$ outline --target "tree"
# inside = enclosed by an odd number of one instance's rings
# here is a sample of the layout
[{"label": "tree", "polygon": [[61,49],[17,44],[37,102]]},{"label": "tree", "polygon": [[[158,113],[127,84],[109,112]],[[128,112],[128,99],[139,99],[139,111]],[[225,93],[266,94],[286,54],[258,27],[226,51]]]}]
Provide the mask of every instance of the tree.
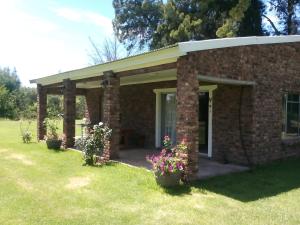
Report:
[{"label": "tree", "polygon": [[264,34],[265,32],[262,25],[262,16],[265,11],[265,5],[259,0],[240,0],[229,12],[229,16],[224,24],[218,29],[216,33],[218,37],[224,37],[245,36],[249,36],[253,35],[260,36]]},{"label": "tree", "polygon": [[[115,13],[114,26],[116,34],[121,43],[125,43],[129,49],[137,45],[141,48],[148,47],[151,49],[155,49],[179,42],[183,41],[209,39],[218,37],[235,36],[263,35],[261,15],[264,10],[264,6],[260,0],[169,0],[165,3],[158,1],[128,0],[120,1],[114,0]],[[157,9],[156,13],[148,19],[148,12],[141,12],[144,4],[147,4],[146,9],[150,10]]]},{"label": "tree", "polygon": [[15,96],[10,93],[10,92],[5,86],[1,85],[0,86],[0,117],[2,118],[6,118],[15,119],[17,116],[17,110],[15,105],[16,101],[16,100]]},{"label": "tree", "polygon": [[3,85],[7,90],[11,92],[11,91],[18,90],[20,87],[21,83],[19,79],[15,67],[12,72],[10,69],[11,68],[5,67],[2,69],[0,66],[0,85]]},{"label": "tree", "polygon": [[120,44],[115,36],[113,39],[106,38],[103,42],[101,46],[99,46],[93,41],[91,37],[89,37],[89,39],[92,49],[89,54],[89,56],[93,65],[99,64],[116,60],[123,57],[124,53],[123,55],[122,53]]},{"label": "tree", "polygon": [[164,5],[162,0],[113,0],[113,5],[115,12],[115,17],[113,21],[113,25],[115,34],[119,41],[126,46],[127,51],[132,52],[136,48],[139,50],[141,50],[152,42],[153,35],[157,28],[158,24],[160,24],[162,19],[163,5]]},{"label": "tree", "polygon": [[300,25],[300,0],[271,0],[267,3],[269,3],[270,9],[271,12],[275,13],[279,21],[278,23],[280,26],[276,26],[274,21],[271,20],[268,16],[264,15],[264,16],[270,24],[273,30],[273,33],[277,35],[284,34],[286,35],[295,34],[299,33]]},{"label": "tree", "polygon": [[26,119],[32,119],[36,117],[37,104],[36,102],[37,96],[37,92],[36,88],[26,87],[20,87],[20,88],[17,92],[16,90],[14,94],[16,97],[16,106],[18,113],[18,117]]}]

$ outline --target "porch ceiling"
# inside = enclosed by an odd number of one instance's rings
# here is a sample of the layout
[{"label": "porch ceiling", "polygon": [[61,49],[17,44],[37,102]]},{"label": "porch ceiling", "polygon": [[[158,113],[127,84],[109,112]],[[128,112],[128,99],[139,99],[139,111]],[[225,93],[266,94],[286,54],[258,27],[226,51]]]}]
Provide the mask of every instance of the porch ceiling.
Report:
[{"label": "porch ceiling", "polygon": [[[120,78],[120,84],[121,86],[128,85],[136,84],[149,83],[155,82],[164,81],[176,80],[176,69],[168,69],[170,70],[165,70],[156,72],[146,73],[129,76],[125,76]],[[100,86],[100,81],[91,81],[87,82],[80,82],[76,84],[76,87],[79,88],[89,89],[94,88],[99,88]]]}]

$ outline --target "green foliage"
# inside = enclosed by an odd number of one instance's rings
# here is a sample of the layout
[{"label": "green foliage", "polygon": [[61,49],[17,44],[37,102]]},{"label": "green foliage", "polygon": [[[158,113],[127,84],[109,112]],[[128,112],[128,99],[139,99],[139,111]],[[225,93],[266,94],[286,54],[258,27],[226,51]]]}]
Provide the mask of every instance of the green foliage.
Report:
[{"label": "green foliage", "polygon": [[17,75],[16,70],[11,71],[9,68],[0,69],[0,117],[8,118],[13,119],[21,119],[19,118],[31,119],[36,117],[36,88],[31,88],[21,87],[19,79]]},{"label": "green foliage", "polygon": [[[216,38],[219,36],[240,36],[263,35],[264,31],[262,27],[262,14],[264,11],[264,6],[261,0],[230,0],[226,1],[220,0],[192,0],[188,1],[182,0],[169,0],[165,2],[161,1],[125,0],[127,1],[114,0],[115,18],[113,22],[115,33],[121,43],[125,44],[129,50],[133,49],[136,45],[141,49],[148,47],[151,49],[155,49],[179,42],[193,40],[198,40]],[[152,15],[151,10],[156,10]]]},{"label": "green foliage", "polygon": [[16,119],[17,117],[18,111],[16,107],[16,97],[14,94],[10,93],[8,89],[5,86],[1,85],[0,86],[0,117],[5,118]]},{"label": "green foliage", "polygon": [[112,130],[107,127],[107,126],[100,122],[98,125],[94,125],[92,132],[87,135],[87,136],[80,138],[76,140],[75,146],[80,148],[83,152],[83,157],[86,165],[91,165],[95,164],[95,156],[101,156],[111,135]]},{"label": "green foliage", "polygon": [[63,114],[63,96],[57,95],[48,95],[47,98],[47,116],[50,118],[55,118],[62,114]]},{"label": "green foliage", "polygon": [[36,98],[37,100],[37,95],[36,88],[25,87],[21,87],[18,91],[15,92],[16,100],[16,106],[18,113],[18,118],[27,119],[35,119],[36,117],[37,107]]},{"label": "green foliage", "polygon": [[86,103],[85,97],[83,96],[77,96],[76,99],[76,119],[81,119],[85,117]]},{"label": "green foliage", "polygon": [[2,85],[6,87],[9,92],[15,91],[19,89],[21,84],[17,74],[16,69],[13,69],[13,71],[9,70],[11,69],[7,67],[3,68],[0,67],[0,85]]},{"label": "green foliage", "polygon": [[113,21],[113,25],[115,34],[118,39],[122,43],[126,45],[128,51],[132,51],[134,48],[143,49],[144,46],[152,42],[152,38],[157,29],[157,25],[161,23],[162,17],[163,8],[163,4],[161,0],[113,0],[113,6],[115,10],[115,17]]},{"label": "green foliage", "polygon": [[218,37],[232,37],[236,36],[240,26],[240,24],[244,17],[246,12],[250,5],[250,0],[239,0],[238,4],[233,8],[229,11],[229,18],[227,18],[225,23],[223,26],[218,29],[216,33]]}]

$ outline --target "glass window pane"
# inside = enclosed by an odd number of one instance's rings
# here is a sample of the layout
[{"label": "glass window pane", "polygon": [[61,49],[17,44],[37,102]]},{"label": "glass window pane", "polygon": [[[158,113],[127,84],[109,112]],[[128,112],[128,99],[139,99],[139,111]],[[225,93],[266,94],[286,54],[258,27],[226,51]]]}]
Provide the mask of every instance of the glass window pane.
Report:
[{"label": "glass window pane", "polygon": [[297,103],[288,103],[287,106],[287,133],[290,134],[296,134],[298,135],[299,117],[299,104]]},{"label": "glass window pane", "polygon": [[162,140],[164,136],[167,135],[171,138],[172,144],[175,145],[176,143],[176,94],[174,93],[170,93],[166,94],[163,94],[162,97]]},{"label": "glass window pane", "polygon": [[288,94],[288,101],[299,102],[299,95],[295,94]]}]

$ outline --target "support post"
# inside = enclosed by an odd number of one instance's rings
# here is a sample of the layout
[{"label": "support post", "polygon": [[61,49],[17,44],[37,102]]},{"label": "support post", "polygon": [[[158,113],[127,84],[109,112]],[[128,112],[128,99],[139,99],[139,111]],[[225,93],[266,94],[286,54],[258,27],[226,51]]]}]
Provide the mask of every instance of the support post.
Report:
[{"label": "support post", "polygon": [[199,144],[199,118],[199,83],[197,77],[197,72],[193,69],[192,65],[189,61],[189,56],[185,56],[178,59],[177,64],[177,89],[176,96],[177,100],[176,115],[176,124],[177,142],[179,143],[184,140],[188,148],[188,179],[195,179],[198,170],[199,156],[198,152]]},{"label": "support post", "polygon": [[63,91],[64,95],[64,112],[63,129],[64,137],[65,135],[64,146],[66,148],[75,146],[74,145],[75,129],[75,125],[76,105],[76,83],[73,81],[69,79],[64,79],[63,82],[64,87]]},{"label": "support post", "polygon": [[37,137],[38,141],[43,140],[45,135],[46,135],[46,128],[43,123],[46,117],[47,113],[47,94],[46,90],[41,84],[37,84]]},{"label": "support post", "polygon": [[111,137],[109,150],[110,158],[118,158],[119,156],[120,134],[120,104],[119,100],[120,90],[120,78],[115,74],[111,71],[107,71],[109,72],[104,72],[104,80],[102,81],[102,85],[104,88],[104,101],[103,108],[104,106],[103,112],[104,110],[103,120],[105,124],[109,126],[112,130],[112,135]]},{"label": "support post", "polygon": [[85,98],[86,96],[86,111],[85,116],[92,125],[97,124],[101,121],[101,90],[99,89],[90,89],[92,90],[87,90],[86,93]]}]

